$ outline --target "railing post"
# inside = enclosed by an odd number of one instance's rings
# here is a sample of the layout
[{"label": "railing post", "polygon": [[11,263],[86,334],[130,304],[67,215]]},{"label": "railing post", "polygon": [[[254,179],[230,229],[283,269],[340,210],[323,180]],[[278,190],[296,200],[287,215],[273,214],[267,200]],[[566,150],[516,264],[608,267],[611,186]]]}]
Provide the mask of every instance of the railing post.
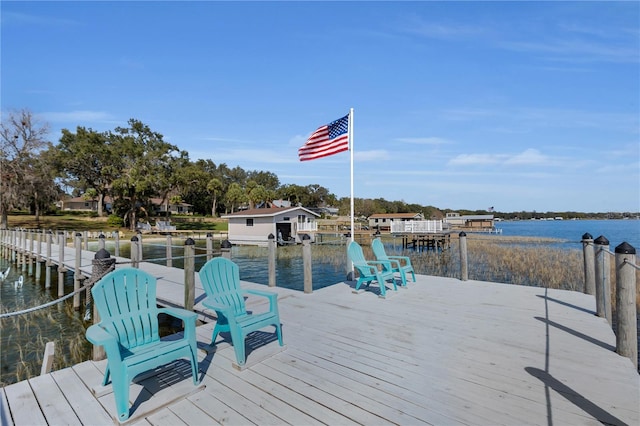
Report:
[{"label": "railing post", "polygon": [[313,293],[312,272],[312,267],[311,244],[310,237],[307,233],[302,238],[303,269],[304,271],[304,293]]},{"label": "railing post", "polygon": [[98,238],[98,251],[101,250],[105,249],[105,241],[106,237],[105,237],[104,233],[101,232]]},{"label": "railing post", "polygon": [[[109,252],[104,249],[100,249],[94,256],[92,263],[91,283],[94,284],[98,282],[101,278],[109,272],[114,270],[116,259],[111,257]],[[106,357],[104,346],[94,345],[92,353],[93,360],[97,361],[105,359]],[[100,315],[94,303],[92,308],[93,316],[93,324],[96,324],[100,322]],[[87,303],[89,303],[91,299],[91,288],[87,288]]]},{"label": "railing post", "polygon": [[596,299],[597,315],[606,318],[610,325],[612,324],[611,304],[610,264],[608,250],[609,252],[609,242],[604,236],[600,236],[593,241],[596,246],[595,251],[595,267]]},{"label": "railing post", "polygon": [[213,256],[213,234],[209,232],[209,233],[206,234],[206,257],[207,261],[211,260]]},{"label": "railing post", "polygon": [[115,257],[119,257],[120,255],[120,231],[115,229],[114,234],[115,246],[114,251],[114,255]]},{"label": "railing post", "polygon": [[34,252],[34,235],[32,230],[28,230],[29,247],[29,251],[27,252],[28,266],[28,274],[31,275],[33,274]]},{"label": "railing post", "polygon": [[42,251],[42,246],[41,248],[42,241],[42,237],[43,233],[41,232],[37,232],[36,261],[35,280],[39,283],[41,277],[42,257],[41,253]]},{"label": "railing post", "polygon": [[616,352],[622,356],[629,357],[637,371],[638,365],[638,349],[637,318],[636,295],[636,271],[634,267],[636,260],[636,249],[625,241],[615,248],[616,284],[616,316],[617,320],[616,343]]},{"label": "railing post", "polygon": [[51,275],[52,261],[51,257],[52,235],[52,230],[48,230],[46,236],[46,253],[45,268],[46,266],[45,275],[45,288],[51,288]]},{"label": "railing post", "polygon": [[460,232],[459,235],[460,264],[461,276],[461,281],[468,281],[468,258],[467,247],[466,232]]},{"label": "railing post", "polygon": [[75,234],[75,252],[74,275],[74,292],[76,292],[73,297],[73,307],[76,311],[80,309],[80,296],[79,292],[77,292],[80,288],[80,284],[83,277],[82,277],[80,269],[81,265],[82,243],[82,234],[79,232]]},{"label": "railing post", "polygon": [[276,243],[274,234],[269,234],[268,237],[268,283],[269,287],[276,287]]},{"label": "railing post", "polygon": [[165,248],[166,255],[165,253],[166,261],[166,266],[168,267],[172,267],[172,237],[171,233],[167,233],[166,238],[166,250]]},{"label": "railing post", "polygon": [[190,237],[186,239],[184,249],[184,309],[191,311],[193,311],[195,299],[195,241]]},{"label": "railing post", "polygon": [[64,296],[64,275],[66,271],[64,264],[64,254],[66,242],[66,237],[64,231],[59,231],[58,237],[59,251],[58,277],[58,297]]},{"label": "railing post", "polygon": [[221,242],[221,256],[227,259],[231,259],[231,250],[232,244],[228,241],[230,240],[225,239],[225,240]]},{"label": "railing post", "polygon": [[143,240],[141,231],[139,231],[137,232],[138,242],[138,258],[137,256],[138,261],[142,261],[143,259]]},{"label": "railing post", "polygon": [[138,268],[139,264],[138,255],[139,257],[139,251],[138,246],[139,242],[138,237],[134,235],[131,238],[130,254],[131,258],[131,266],[135,268]]},{"label": "railing post", "polygon": [[589,233],[585,233],[582,237],[584,268],[584,294],[594,295],[596,291],[595,278],[595,259],[593,241],[593,237]]},{"label": "railing post", "polygon": [[89,235],[87,230],[84,230],[82,236],[84,246],[84,250],[87,251],[89,250]]}]

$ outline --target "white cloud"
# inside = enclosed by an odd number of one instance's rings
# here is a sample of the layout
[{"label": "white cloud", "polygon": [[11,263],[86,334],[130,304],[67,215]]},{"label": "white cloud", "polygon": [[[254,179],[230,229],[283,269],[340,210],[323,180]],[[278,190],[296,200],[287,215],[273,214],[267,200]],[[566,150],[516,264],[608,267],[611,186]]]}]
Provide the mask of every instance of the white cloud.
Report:
[{"label": "white cloud", "polygon": [[488,165],[497,164],[504,160],[504,155],[488,154],[462,154],[455,157],[448,162],[449,165]]},{"label": "white cloud", "polygon": [[534,149],[528,149],[523,152],[515,155],[507,159],[504,163],[506,165],[532,165],[549,163],[549,158],[541,154],[538,150]]}]

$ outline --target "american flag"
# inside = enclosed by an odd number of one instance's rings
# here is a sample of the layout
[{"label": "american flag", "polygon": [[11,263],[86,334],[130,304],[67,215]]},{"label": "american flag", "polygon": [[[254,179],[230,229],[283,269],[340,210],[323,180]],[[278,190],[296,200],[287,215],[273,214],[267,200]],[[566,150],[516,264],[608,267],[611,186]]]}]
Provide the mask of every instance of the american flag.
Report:
[{"label": "american flag", "polygon": [[312,160],[332,155],[349,150],[349,138],[348,133],[349,115],[347,115],[326,125],[319,127],[309,138],[304,145],[298,151],[300,161]]}]

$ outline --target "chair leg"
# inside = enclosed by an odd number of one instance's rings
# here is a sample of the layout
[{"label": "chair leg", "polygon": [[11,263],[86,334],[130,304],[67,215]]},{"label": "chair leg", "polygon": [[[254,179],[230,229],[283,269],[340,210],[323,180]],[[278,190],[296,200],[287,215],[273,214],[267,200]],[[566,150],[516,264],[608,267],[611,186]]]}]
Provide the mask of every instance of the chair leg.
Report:
[{"label": "chair leg", "polygon": [[277,321],[274,325],[275,325],[279,343],[280,346],[283,346],[283,341],[282,337],[281,324],[278,317],[277,319],[276,317]]},{"label": "chair leg", "polygon": [[110,369],[108,365],[107,363],[107,365],[102,384],[102,386],[106,386],[109,382],[110,376]]},{"label": "chair leg", "polygon": [[127,372],[124,372],[113,375],[112,379],[113,391],[118,419],[121,423],[129,418],[130,411],[129,402],[129,387],[130,383]]},{"label": "chair leg", "polygon": [[191,347],[191,365],[194,385],[197,385],[200,381],[197,354],[197,343],[195,342],[190,345]]},{"label": "chair leg", "polygon": [[400,276],[402,283],[402,287],[406,287],[407,286],[406,277],[405,271],[403,269],[399,268]]},{"label": "chair leg", "polygon": [[382,297],[386,297],[386,287],[385,280],[381,278],[379,274],[376,274],[377,280],[380,290],[380,294]]},{"label": "chair leg", "polygon": [[237,363],[241,366],[245,364],[245,337],[243,333],[239,329],[237,326],[231,328],[230,333],[231,331],[232,342],[234,349],[236,355]]}]

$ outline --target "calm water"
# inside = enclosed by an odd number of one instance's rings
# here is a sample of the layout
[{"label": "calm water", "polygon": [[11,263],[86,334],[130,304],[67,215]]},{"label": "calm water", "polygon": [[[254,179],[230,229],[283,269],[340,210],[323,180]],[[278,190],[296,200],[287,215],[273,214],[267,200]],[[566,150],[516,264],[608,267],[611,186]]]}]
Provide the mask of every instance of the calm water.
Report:
[{"label": "calm water", "polygon": [[[89,358],[90,346],[84,338],[83,319],[84,311],[74,313],[72,309],[57,305],[34,314],[24,315],[21,323],[8,318],[0,320],[0,382],[4,385],[17,381],[17,372],[29,369],[32,376],[39,374],[45,342],[56,339],[56,352],[65,354],[65,362],[70,363],[68,353],[82,351]],[[595,238],[603,234],[609,241],[611,250],[624,241],[640,249],[640,220],[588,220],[580,221],[564,220],[560,221],[519,221],[499,222],[497,226],[505,236],[525,236],[554,238],[560,240],[551,244],[562,248],[581,249],[580,239],[584,233],[589,233]],[[0,283],[0,304],[3,312],[11,312],[35,306],[57,298],[57,270],[52,270],[52,284],[50,289],[44,289],[45,268],[40,282],[36,283],[33,275],[16,269],[15,265],[11,265],[12,269],[8,279]],[[232,259],[240,266],[240,279],[268,285],[267,264],[267,249],[252,247],[232,247]],[[301,256],[291,259],[277,258],[277,286],[303,290],[303,270]],[[313,260],[313,285],[315,290],[342,281],[346,278],[345,265],[332,265]],[[144,240],[143,259],[164,258],[166,250],[162,241],[153,242]],[[174,238],[173,258],[183,256],[183,241]],[[73,290],[73,274],[65,274],[65,295]],[[25,278],[22,288],[15,288],[14,283],[21,275]],[[204,241],[198,241],[196,255],[203,254]],[[129,258],[128,245],[122,245],[120,255]],[[6,259],[0,259],[0,270],[4,271],[10,264]],[[196,260],[196,271],[200,268],[206,259],[200,256]],[[113,243],[108,241],[106,247],[111,253],[115,252]],[[183,267],[180,258],[173,261],[174,267]],[[335,250],[345,251],[344,246],[336,246]],[[96,244],[90,245],[89,250],[97,250]],[[70,297],[66,305],[73,303]],[[164,259],[157,262],[164,264]]]},{"label": "calm water", "polygon": [[585,233],[591,234],[594,239],[603,236],[609,240],[611,252],[618,245],[624,241],[630,244],[637,249],[640,249],[640,220],[555,220],[551,221],[530,220],[526,221],[505,221],[496,223],[496,227],[502,230],[502,235],[512,236],[548,237],[562,240],[557,244],[568,247],[582,248],[580,241]]}]

